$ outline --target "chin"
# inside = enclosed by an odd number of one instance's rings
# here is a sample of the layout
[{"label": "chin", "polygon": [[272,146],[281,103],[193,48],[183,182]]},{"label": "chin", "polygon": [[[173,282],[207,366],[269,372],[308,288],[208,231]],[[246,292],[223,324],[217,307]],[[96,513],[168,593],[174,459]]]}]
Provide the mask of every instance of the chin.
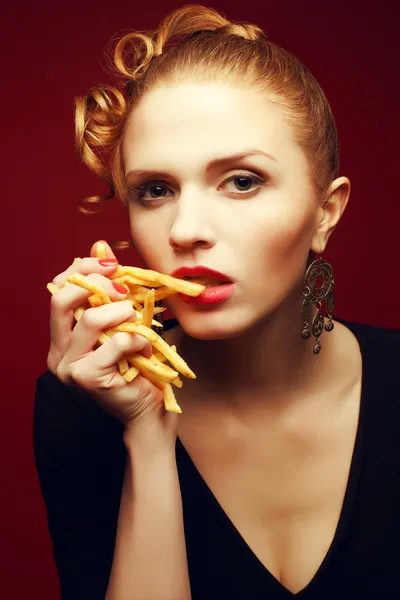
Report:
[{"label": "chin", "polygon": [[173,311],[182,328],[187,335],[195,339],[204,340],[233,339],[245,331],[251,325],[246,319],[233,314],[233,311],[225,310],[196,310],[183,308],[183,309]]}]

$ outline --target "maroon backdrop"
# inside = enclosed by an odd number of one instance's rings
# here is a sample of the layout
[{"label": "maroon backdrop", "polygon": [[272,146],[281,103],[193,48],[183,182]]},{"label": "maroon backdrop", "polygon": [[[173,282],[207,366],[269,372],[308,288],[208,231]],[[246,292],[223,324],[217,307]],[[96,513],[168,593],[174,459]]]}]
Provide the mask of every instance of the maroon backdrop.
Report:
[{"label": "maroon backdrop", "polygon": [[[1,155],[3,168],[2,227],[3,240],[2,347],[2,385],[0,517],[1,521],[1,597],[16,600],[28,598],[53,600],[59,597],[57,577],[32,452],[32,414],[35,379],[47,366],[49,295],[44,285],[68,265],[75,256],[84,256],[95,239],[130,239],[124,209],[115,201],[99,216],[84,217],[76,211],[77,199],[104,189],[103,185],[76,160],[73,145],[73,96],[86,92],[91,85],[109,80],[102,68],[103,52],[112,34],[125,28],[154,28],[167,8],[122,1],[48,2],[25,3],[21,1],[2,9],[1,26],[2,133]],[[346,319],[400,328],[399,273],[398,114],[399,4],[344,0],[328,3],[315,0],[279,2],[245,2],[216,1],[212,6],[227,13],[228,17],[257,23],[266,29],[273,40],[297,54],[319,79],[331,102],[338,123],[342,149],[341,173],[349,176],[353,185],[352,198],[341,223],[333,236],[325,255],[334,267],[337,284],[337,315]],[[133,250],[119,256],[129,265],[137,261]],[[179,7],[184,3],[174,2],[167,9]]]}]

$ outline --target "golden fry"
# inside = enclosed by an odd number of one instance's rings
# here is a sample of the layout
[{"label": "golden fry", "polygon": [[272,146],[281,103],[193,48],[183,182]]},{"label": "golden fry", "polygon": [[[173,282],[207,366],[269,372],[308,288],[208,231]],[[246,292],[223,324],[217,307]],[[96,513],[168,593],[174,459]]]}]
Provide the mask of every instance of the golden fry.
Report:
[{"label": "golden fry", "polygon": [[181,414],[182,411],[176,400],[171,384],[166,384],[163,386],[163,390],[164,406],[167,411],[173,412]]},{"label": "golden fry", "polygon": [[155,297],[155,301],[159,301],[164,299],[176,293],[176,291],[169,288],[165,286],[162,286],[156,290]]},{"label": "golden fry", "polygon": [[128,274],[122,275],[124,276],[117,277],[113,274],[114,275],[111,275],[110,279],[116,283],[123,284],[128,284],[128,286],[137,286],[135,285],[151,287],[154,285],[153,282],[144,280],[145,279],[140,279]]},{"label": "golden fry", "polygon": [[[163,327],[162,323],[159,322],[154,319],[153,318],[151,325],[154,326],[159,327]],[[141,317],[138,317],[138,323],[142,324],[142,322]]]},{"label": "golden fry", "polygon": [[178,373],[171,368],[166,365],[162,364],[157,364],[153,362],[139,354],[137,354],[132,356],[128,357],[129,362],[134,366],[140,370],[145,376],[149,373],[159,378],[164,381],[168,382],[172,382],[178,377]]},{"label": "golden fry", "polygon": [[75,273],[72,275],[67,277],[67,281],[74,284],[79,286],[92,292],[92,294],[98,294],[104,305],[112,302],[108,295],[103,289],[89,281],[85,276],[79,273]]},{"label": "golden fry", "polygon": [[158,335],[151,329],[145,326],[139,324],[135,322],[125,322],[115,326],[109,330],[106,330],[106,333],[111,332],[123,332],[134,333],[142,335],[148,339],[154,346],[157,341]]},{"label": "golden fry", "polygon": [[93,307],[101,306],[103,303],[99,295],[96,293],[89,297],[88,300],[88,301],[92,308]]},{"label": "golden fry", "polygon": [[159,322],[154,319],[153,318],[151,325],[157,327],[161,327],[162,329],[163,325],[163,324]]},{"label": "golden fry", "polygon": [[[143,310],[142,308],[138,309],[135,309],[135,313],[138,320],[140,321],[142,320]],[[153,316],[161,313],[167,310],[163,307],[154,307],[154,311]],[[163,325],[153,319],[152,325],[153,324],[154,325],[161,326]]]},{"label": "golden fry", "polygon": [[[163,364],[166,360],[165,356],[158,352],[153,354],[152,355],[150,358],[151,361],[157,364]],[[158,357],[162,357],[163,358],[158,358]]]},{"label": "golden fry", "polygon": [[85,308],[83,307],[78,307],[74,312],[74,317],[76,321],[80,321],[79,320],[84,312],[85,310]]},{"label": "golden fry", "polygon": [[[176,291],[166,287],[162,286],[155,290],[155,302],[156,302],[172,295],[176,294]],[[136,291],[132,293],[132,298],[139,302],[143,305],[145,298],[148,288],[142,287]]]},{"label": "golden fry", "polygon": [[129,370],[130,367],[129,366],[128,361],[124,358],[123,358],[118,361],[118,368],[120,375],[124,376]]},{"label": "golden fry", "polygon": [[[160,352],[157,351],[152,355],[151,360],[156,359],[161,362],[165,362],[167,360],[165,356]],[[173,351],[176,352],[176,346],[174,345],[172,345],[170,346]]]},{"label": "golden fry", "polygon": [[151,382],[157,387],[161,390],[162,390],[165,383],[164,379],[157,374],[155,374],[151,371],[150,370],[145,372],[145,374],[141,373],[143,376]]},{"label": "golden fry", "polygon": [[150,373],[145,376],[150,381],[163,392],[164,407],[168,411],[178,413],[183,413],[180,407],[177,403],[173,392],[172,387],[169,383],[165,383],[157,377]]},{"label": "golden fry", "polygon": [[194,373],[180,356],[175,352],[171,348],[156,332],[146,326],[135,323],[126,322],[112,328],[115,331],[121,331],[139,334],[148,339],[156,349],[163,353],[168,360],[175,368],[178,371],[190,379],[195,379],[196,377]]},{"label": "golden fry", "polygon": [[127,298],[125,299],[127,300],[131,303],[134,309],[137,309],[142,310],[142,305],[134,298],[133,298],[132,294],[128,294]]},{"label": "golden fry", "polygon": [[172,383],[174,385],[179,388],[182,388],[183,386],[183,381],[178,377],[170,383]]},{"label": "golden fry", "polygon": [[153,362],[158,361],[163,363],[166,361],[166,357],[161,353],[160,352],[156,352],[151,356],[150,360],[155,361]]},{"label": "golden fry", "polygon": [[148,290],[145,296],[141,322],[147,327],[151,327],[154,312],[155,294],[155,289],[150,289],[152,290]]},{"label": "golden fry", "polygon": [[111,336],[103,332],[102,332],[99,337],[98,340],[100,344],[104,344],[105,343],[109,340]]},{"label": "golden fry", "polygon": [[146,287],[141,285],[136,285],[130,289],[130,292],[134,298],[142,298],[142,303],[144,300],[144,298],[146,294],[149,290],[150,289]]},{"label": "golden fry", "polygon": [[130,383],[132,381],[136,378],[139,373],[139,370],[135,367],[130,367],[129,369],[123,376],[126,382]]},{"label": "golden fry", "polygon": [[[166,357],[162,354],[159,352],[157,352],[151,356],[150,360],[156,364],[160,364],[163,365],[166,360]],[[183,388],[183,383],[181,379],[180,379],[178,375],[176,378],[171,381],[172,384],[179,388]],[[171,346],[172,351],[176,351],[176,347],[175,346]]]}]

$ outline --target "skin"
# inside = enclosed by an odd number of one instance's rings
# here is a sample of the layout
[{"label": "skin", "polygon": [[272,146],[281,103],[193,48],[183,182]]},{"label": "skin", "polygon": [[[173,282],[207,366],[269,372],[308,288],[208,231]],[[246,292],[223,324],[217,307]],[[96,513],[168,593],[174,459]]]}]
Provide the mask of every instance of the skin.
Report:
[{"label": "skin", "polygon": [[[225,273],[235,281],[234,293],[226,302],[210,307],[187,305],[176,295],[166,301],[182,326],[173,333],[173,339],[197,375],[197,380],[189,385],[191,398],[201,396],[204,402],[222,403],[224,407],[240,412],[244,397],[255,408],[266,407],[268,398],[275,398],[278,392],[282,402],[301,389],[304,397],[311,394],[310,380],[315,389],[326,374],[324,366],[328,359],[331,369],[334,340],[344,328],[338,327],[331,333],[322,335],[323,352],[316,357],[312,352],[313,340],[305,341],[299,337],[303,324],[301,313],[303,278],[310,249],[322,254],[348,202],[351,182],[345,177],[338,178],[331,185],[323,206],[318,203],[306,155],[295,139],[291,127],[265,93],[221,83],[202,85],[182,83],[169,87],[162,87],[145,94],[129,121],[123,141],[122,152],[129,191],[139,183],[151,183],[143,197],[152,203],[144,205],[137,196],[131,194],[128,203],[132,239],[135,246],[149,268],[168,273],[183,265],[204,265]],[[205,171],[210,160],[259,148],[275,158],[253,156]],[[262,186],[252,179],[227,181],[241,172],[257,176],[266,181]],[[160,172],[139,178],[130,171],[148,169]]]}]

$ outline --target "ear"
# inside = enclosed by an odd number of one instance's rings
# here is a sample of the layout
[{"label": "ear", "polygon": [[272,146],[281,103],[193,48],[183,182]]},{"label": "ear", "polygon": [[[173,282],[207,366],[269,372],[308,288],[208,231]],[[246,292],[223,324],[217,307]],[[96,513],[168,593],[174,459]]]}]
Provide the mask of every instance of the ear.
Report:
[{"label": "ear", "polygon": [[330,236],[335,229],[347,205],[349,199],[351,187],[349,179],[345,177],[339,177],[333,181],[328,190],[326,199],[324,204],[318,208],[316,216],[316,227],[312,241],[311,248],[315,253],[320,254],[325,250]]}]

